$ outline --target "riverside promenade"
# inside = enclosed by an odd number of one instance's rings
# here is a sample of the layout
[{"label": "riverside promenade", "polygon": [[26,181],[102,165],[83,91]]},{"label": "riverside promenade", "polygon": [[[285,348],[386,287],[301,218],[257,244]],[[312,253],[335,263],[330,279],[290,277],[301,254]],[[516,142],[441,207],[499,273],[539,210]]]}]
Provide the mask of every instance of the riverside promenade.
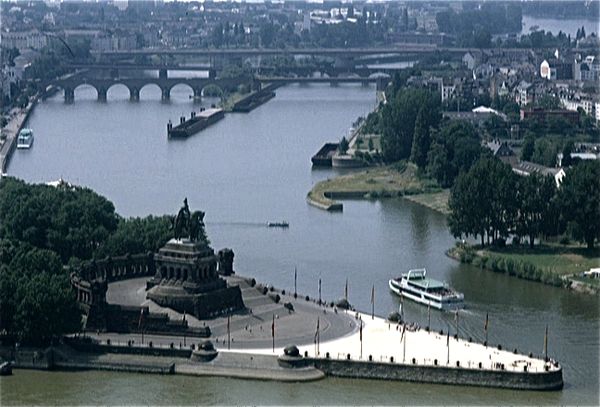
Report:
[{"label": "riverside promenade", "polygon": [[[336,309],[327,303],[275,289],[258,285],[252,286],[245,277],[226,277],[228,284],[239,284],[248,310],[210,320],[200,321],[188,315],[186,319],[190,326],[209,326],[212,333],[210,339],[218,353],[214,360],[203,362],[193,360],[191,347],[197,348],[203,340],[178,336],[100,333],[88,333],[88,338],[101,347],[110,344],[111,351],[96,353],[77,352],[65,346],[55,350],[52,363],[55,368],[70,369],[95,369],[228,377],[284,381],[310,381],[329,376],[413,381],[420,382],[498,387],[514,389],[555,390],[563,387],[562,368],[560,364],[502,349],[498,346],[486,346],[450,336],[446,333],[432,332],[357,311]],[[145,277],[110,284],[107,299],[109,303],[150,306],[150,312],[167,312],[173,321],[183,320],[184,316],[169,309],[164,309],[145,299]],[[298,347],[297,367],[281,363],[286,347],[291,345]],[[163,357],[142,354],[151,347],[154,353],[163,352]]]},{"label": "riverside promenade", "polygon": [[28,106],[22,109],[14,108],[10,111],[7,125],[2,130],[2,137],[0,140],[0,173],[5,174],[13,153],[16,148],[18,134],[22,128],[37,101],[37,96],[33,96]]}]

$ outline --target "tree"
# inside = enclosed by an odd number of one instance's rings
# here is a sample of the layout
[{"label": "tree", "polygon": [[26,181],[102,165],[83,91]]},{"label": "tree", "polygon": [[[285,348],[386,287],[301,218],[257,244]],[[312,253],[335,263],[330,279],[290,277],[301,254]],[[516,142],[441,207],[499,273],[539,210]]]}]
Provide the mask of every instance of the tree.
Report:
[{"label": "tree", "polygon": [[275,27],[273,23],[269,22],[266,22],[260,25],[259,32],[260,39],[262,47],[270,47],[275,37]]},{"label": "tree", "polygon": [[[145,218],[140,218],[120,219],[117,230],[94,252],[94,258],[100,259],[109,256],[113,257],[128,254],[134,254],[152,252],[157,252],[172,236],[174,231],[170,230],[172,216],[166,215],[157,218],[151,215]],[[199,238],[208,244],[209,242],[205,234]]]},{"label": "tree", "polygon": [[426,121],[426,116],[422,108],[418,114],[415,125],[414,137],[411,154],[411,161],[415,163],[420,169],[424,169],[427,164],[427,156],[430,148],[431,142],[429,127]]},{"label": "tree", "polygon": [[15,243],[11,244],[6,241],[1,245],[15,256],[7,265],[6,259],[0,259],[0,278],[2,314],[0,321],[0,329],[25,344],[32,345],[45,345],[67,333],[78,332],[81,328],[81,318],[75,299],[75,294],[70,285],[69,276],[63,268],[59,257],[54,253],[48,250],[42,250],[26,245]]},{"label": "tree", "polygon": [[559,191],[559,203],[562,220],[567,224],[567,229],[574,238],[582,240],[586,243],[589,249],[593,248],[595,239],[600,237],[600,163],[596,160],[585,160],[574,167],[567,169]]},{"label": "tree", "polygon": [[338,150],[340,154],[346,154],[347,151],[349,147],[349,144],[345,136],[341,138],[341,140],[338,147]]},{"label": "tree", "polygon": [[545,166],[550,167],[554,167],[556,163],[557,154],[557,150],[556,146],[552,145],[548,140],[541,138],[535,141],[534,151],[531,160],[536,163]]},{"label": "tree", "polygon": [[224,41],[223,24],[219,23],[213,28],[212,35],[212,41],[213,45],[217,48],[221,47],[223,45]]},{"label": "tree", "polygon": [[516,226],[516,233],[520,236],[529,236],[530,245],[533,249],[535,238],[545,232],[549,235],[552,231],[547,227],[555,223],[550,219],[553,215],[553,199],[556,193],[556,184],[553,177],[535,172],[527,176],[519,177],[517,185],[517,194],[519,198],[519,213]]},{"label": "tree", "polygon": [[508,138],[508,125],[499,115],[493,114],[485,121],[485,127],[487,131],[493,139]]},{"label": "tree", "polygon": [[448,206],[451,212],[447,219],[450,232],[456,237],[469,236],[480,237],[483,247],[486,234],[489,241],[495,242],[498,237],[507,237],[513,227],[518,208],[518,202],[515,197],[516,175],[508,164],[504,164],[500,160],[490,157],[484,157],[476,162],[468,172],[462,172],[457,178],[451,190]]},{"label": "tree", "polygon": [[531,159],[535,150],[535,134],[530,131],[526,131],[522,147],[521,156],[522,161],[531,161]]},{"label": "tree", "polygon": [[567,140],[564,145],[563,148],[562,154],[563,154],[561,162],[561,167],[569,167],[572,165],[572,161],[571,152],[572,154],[574,148],[574,144],[572,140]]},{"label": "tree", "polygon": [[444,187],[451,187],[455,179],[461,171],[467,172],[476,160],[486,153],[488,150],[481,146],[479,135],[474,127],[470,122],[464,121],[449,121],[440,130],[433,133],[432,138],[431,148],[428,155],[428,160],[427,171]]},{"label": "tree", "polygon": [[401,88],[382,109],[382,135],[381,139],[383,156],[387,162],[394,162],[403,159],[408,159],[411,154],[415,128],[418,112],[423,108],[424,122],[429,127],[437,127],[441,120],[440,105],[440,100],[439,95],[422,89],[408,88]]}]

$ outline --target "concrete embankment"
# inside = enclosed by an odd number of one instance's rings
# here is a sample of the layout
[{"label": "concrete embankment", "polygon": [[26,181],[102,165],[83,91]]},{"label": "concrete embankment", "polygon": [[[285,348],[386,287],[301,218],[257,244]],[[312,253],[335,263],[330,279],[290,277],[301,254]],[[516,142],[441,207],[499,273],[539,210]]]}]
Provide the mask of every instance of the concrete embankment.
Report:
[{"label": "concrete embankment", "polygon": [[562,371],[528,373],[522,371],[486,370],[475,367],[465,367],[429,366],[395,363],[386,363],[370,361],[355,361],[324,359],[312,359],[314,366],[329,376],[336,377],[421,382],[439,384],[462,385],[505,388],[519,390],[557,390],[563,387]]},{"label": "concrete embankment", "polygon": [[25,124],[30,114],[37,103],[38,95],[35,95],[24,109],[18,109],[16,108],[11,110],[9,120],[6,126],[2,130],[3,140],[0,141],[0,173],[6,173],[11,158],[16,148],[18,134]]}]

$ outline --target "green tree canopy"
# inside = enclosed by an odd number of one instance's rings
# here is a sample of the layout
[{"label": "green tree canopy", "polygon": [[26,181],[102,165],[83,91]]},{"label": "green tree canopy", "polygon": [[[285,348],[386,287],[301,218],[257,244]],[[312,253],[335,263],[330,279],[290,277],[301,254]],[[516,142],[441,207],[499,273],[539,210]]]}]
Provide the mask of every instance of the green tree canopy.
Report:
[{"label": "green tree canopy", "polygon": [[553,220],[555,206],[556,182],[552,176],[541,175],[540,173],[534,172],[528,176],[523,176],[518,178],[517,189],[517,193],[519,200],[519,210],[516,228],[516,234],[520,236],[529,236],[530,246],[533,247],[535,238],[542,234],[553,234],[551,228],[555,223]]},{"label": "green tree canopy", "polygon": [[479,135],[476,129],[470,122],[464,121],[450,121],[445,123],[439,131],[433,133],[431,149],[428,155],[428,162],[427,171],[444,187],[451,187],[455,179],[461,171],[468,171],[474,162],[483,155],[487,154],[488,150],[481,146]]},{"label": "green tree canopy", "polygon": [[600,163],[596,160],[584,160],[574,167],[567,169],[559,191],[559,199],[562,219],[567,225],[567,229],[572,236],[583,241],[587,244],[588,248],[593,249],[595,238],[600,238]]},{"label": "green tree canopy", "polygon": [[29,185],[19,180],[9,178],[0,181],[0,238],[8,238],[26,242],[37,248],[54,250],[66,264],[72,256],[81,259],[91,259],[93,251],[116,229],[118,222],[113,204],[105,198],[86,188],[74,187],[55,187],[43,185]]},{"label": "green tree canopy", "polygon": [[381,140],[382,146],[382,152],[386,161],[393,162],[409,158],[411,154],[416,122],[419,111],[423,111],[422,125],[428,127],[437,127],[441,121],[440,102],[439,94],[422,89],[410,88],[401,88],[382,109],[382,136]]}]

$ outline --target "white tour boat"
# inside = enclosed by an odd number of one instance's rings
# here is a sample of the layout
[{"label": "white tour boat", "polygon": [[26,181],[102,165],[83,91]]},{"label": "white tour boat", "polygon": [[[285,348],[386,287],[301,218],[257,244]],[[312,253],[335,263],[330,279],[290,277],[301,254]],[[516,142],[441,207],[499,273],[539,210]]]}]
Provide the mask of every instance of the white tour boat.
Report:
[{"label": "white tour boat", "polygon": [[426,269],[416,269],[402,274],[401,277],[389,280],[390,289],[397,295],[405,297],[414,301],[443,311],[460,309],[464,308],[464,294],[455,291],[449,287],[446,283],[426,277]]},{"label": "white tour boat", "polygon": [[22,149],[29,149],[33,143],[34,136],[33,135],[33,131],[30,129],[26,128],[21,130],[18,136],[17,141],[17,148]]}]

